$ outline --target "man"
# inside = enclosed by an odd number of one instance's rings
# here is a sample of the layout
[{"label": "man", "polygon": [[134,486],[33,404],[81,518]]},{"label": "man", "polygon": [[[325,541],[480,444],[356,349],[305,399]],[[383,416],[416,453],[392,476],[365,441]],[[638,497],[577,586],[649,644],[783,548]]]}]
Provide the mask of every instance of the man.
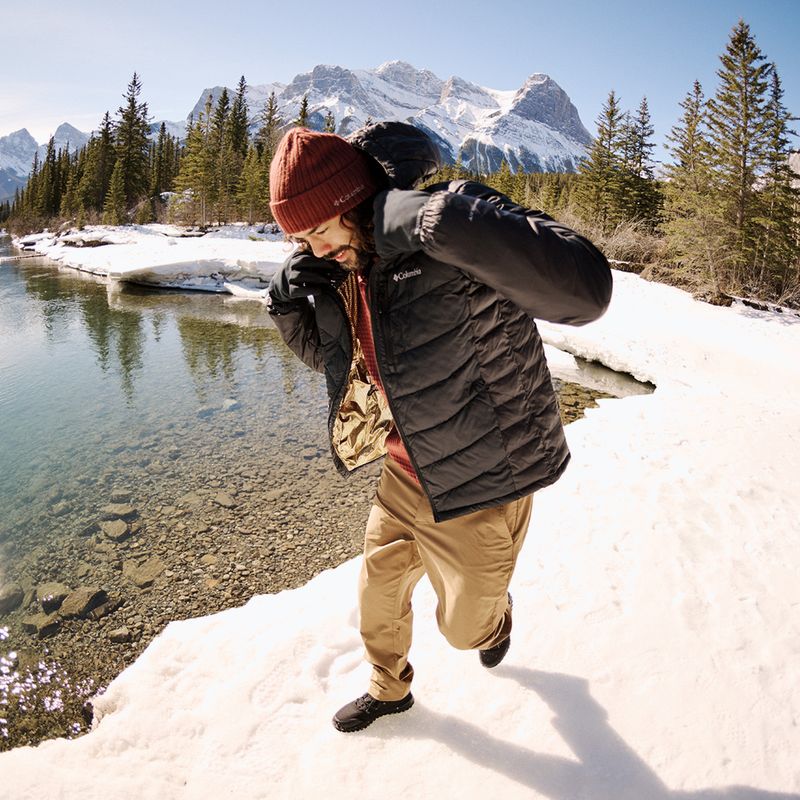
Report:
[{"label": "man", "polygon": [[270,283],[270,313],[285,342],[307,365],[325,374],[330,401],[329,430],[334,461],[343,474],[387,453],[367,527],[359,590],[361,632],[372,674],[368,692],[339,710],[332,721],[339,731],[361,730],[381,716],[411,708],[411,594],[421,575],[427,574],[437,595],[437,623],[453,647],[478,650],[482,665],[495,668],[509,650],[512,608],[508,585],[529,524],[532,493],[558,479],[570,459],[535,318],[580,325],[600,317],[611,299],[611,274],[605,258],[590,242],[545,215],[523,209],[491,188],[465,180],[414,191],[411,187],[437,170],[438,152],[426,134],[404,123],[382,123],[358,131],[350,140],[295,127],[281,140],[270,170],[271,209],[280,226],[299,246]]}]

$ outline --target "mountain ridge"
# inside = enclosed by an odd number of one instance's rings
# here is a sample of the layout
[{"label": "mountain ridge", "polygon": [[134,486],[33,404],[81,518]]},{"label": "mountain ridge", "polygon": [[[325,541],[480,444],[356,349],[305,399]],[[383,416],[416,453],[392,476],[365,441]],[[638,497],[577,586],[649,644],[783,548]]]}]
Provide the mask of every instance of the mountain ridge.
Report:
[{"label": "mountain ridge", "polygon": [[[334,114],[337,133],[347,136],[371,120],[391,119],[409,122],[427,132],[438,145],[445,163],[461,162],[465,168],[478,172],[494,172],[506,160],[513,171],[575,172],[592,139],[565,91],[545,73],[532,73],[518,90],[500,90],[484,87],[455,75],[442,79],[429,70],[419,69],[402,60],[391,60],[373,69],[351,69],[337,65],[318,64],[307,72],[297,74],[288,84],[273,82],[248,86],[246,95],[251,116],[251,134],[259,128],[258,118],[271,93],[275,92],[280,115],[286,124],[297,117],[304,95],[309,98],[309,126],[322,131],[328,111]],[[0,138],[0,202],[13,197],[15,189],[25,186],[36,151],[41,162],[48,144],[39,145],[25,128]],[[57,148],[69,146],[71,150],[80,149],[91,136],[64,122],[54,134]],[[214,105],[225,87],[232,98],[236,90],[226,86],[206,87],[186,119],[196,119],[204,111],[209,94]],[[184,137],[187,123],[164,121],[169,132]],[[160,121],[151,123],[151,136],[156,137]]]}]

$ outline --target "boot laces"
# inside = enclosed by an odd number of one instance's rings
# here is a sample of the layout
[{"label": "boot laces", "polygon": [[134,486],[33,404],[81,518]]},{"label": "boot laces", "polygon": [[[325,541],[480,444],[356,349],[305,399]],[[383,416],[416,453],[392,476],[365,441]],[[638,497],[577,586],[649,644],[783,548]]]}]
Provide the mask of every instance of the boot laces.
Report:
[{"label": "boot laces", "polygon": [[355,703],[357,708],[369,712],[380,702],[367,693],[364,694],[364,695],[356,699]]}]

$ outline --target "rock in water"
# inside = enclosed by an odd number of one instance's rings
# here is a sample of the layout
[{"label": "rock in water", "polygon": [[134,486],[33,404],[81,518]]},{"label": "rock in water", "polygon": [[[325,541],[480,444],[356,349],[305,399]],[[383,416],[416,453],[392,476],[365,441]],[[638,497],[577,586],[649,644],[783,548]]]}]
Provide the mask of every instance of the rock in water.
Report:
[{"label": "rock in water", "polygon": [[100,527],[105,536],[113,541],[118,542],[122,541],[127,538],[130,533],[127,523],[122,519],[115,519],[101,522]]},{"label": "rock in water", "polygon": [[150,586],[165,570],[165,565],[158,557],[153,556],[139,566],[133,561],[126,561],[123,565],[123,575],[138,587],[143,588]]},{"label": "rock in water", "polygon": [[238,506],[236,502],[228,493],[220,492],[212,497],[212,501],[223,508],[232,509]]},{"label": "rock in water", "polygon": [[108,598],[107,593],[102,589],[95,587],[80,587],[68,595],[61,605],[59,612],[62,617],[67,618],[73,618],[78,617],[83,618],[89,615],[91,611],[104,603]]},{"label": "rock in water", "polygon": [[106,520],[125,519],[127,520],[137,516],[138,512],[134,506],[124,503],[112,503],[101,508],[101,519]]},{"label": "rock in water", "polygon": [[60,626],[60,621],[57,614],[51,614],[49,615],[42,613],[22,619],[22,626],[25,631],[29,633],[35,633],[41,638],[45,638],[54,635],[58,630]]},{"label": "rock in water", "polygon": [[13,583],[8,583],[0,586],[0,614],[7,614],[17,609],[22,603],[24,596],[24,590],[19,584]]},{"label": "rock in water", "polygon": [[196,506],[201,504],[203,502],[203,498],[200,495],[193,491],[191,491],[179,498],[178,503],[180,505]]},{"label": "rock in water", "polygon": [[36,590],[36,597],[46,615],[58,610],[64,600],[71,592],[71,588],[61,583],[52,582],[38,586]]}]

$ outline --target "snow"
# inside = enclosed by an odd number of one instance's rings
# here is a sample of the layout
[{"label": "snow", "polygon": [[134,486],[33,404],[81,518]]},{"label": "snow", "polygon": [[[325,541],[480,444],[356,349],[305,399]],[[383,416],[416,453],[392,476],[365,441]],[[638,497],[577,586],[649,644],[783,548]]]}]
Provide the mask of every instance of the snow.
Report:
[{"label": "snow", "polygon": [[484,87],[480,87],[495,99],[502,114],[505,115],[509,113],[513,105],[514,100],[519,90],[498,90]]},{"label": "snow", "polygon": [[269,280],[291,251],[293,246],[253,226],[235,225],[225,226],[201,236],[186,236],[186,231],[176,226],[152,224],[141,226],[88,226],[82,231],[72,230],[58,235],[50,233],[38,234],[14,241],[18,245],[42,254],[64,266],[106,278],[112,282],[129,282],[165,288],[188,289],[225,293],[240,297],[264,299]]},{"label": "snow", "polygon": [[[367,689],[368,667],[363,663],[356,606],[357,559],[322,574],[300,589],[251,599],[246,605],[208,617],[172,623],[95,703],[97,721],[93,732],[74,741],[56,740],[0,755],[4,796],[17,798],[386,798],[553,798],[560,800],[698,800],[722,797],[752,800],[800,798],[800,614],[800,496],[796,486],[800,468],[800,318],[794,315],[707,306],[674,289],[615,272],[615,296],[604,319],[581,328],[541,325],[547,343],[657,382],[655,394],[604,401],[566,429],[574,460],[560,482],[536,495],[531,528],[513,580],[515,627],[508,659],[493,672],[480,667],[476,653],[451,650],[435,628],[433,592],[424,580],[415,594],[414,709],[379,721],[361,733],[343,735],[329,724],[333,711]],[[571,361],[547,348],[560,369]]]}]

